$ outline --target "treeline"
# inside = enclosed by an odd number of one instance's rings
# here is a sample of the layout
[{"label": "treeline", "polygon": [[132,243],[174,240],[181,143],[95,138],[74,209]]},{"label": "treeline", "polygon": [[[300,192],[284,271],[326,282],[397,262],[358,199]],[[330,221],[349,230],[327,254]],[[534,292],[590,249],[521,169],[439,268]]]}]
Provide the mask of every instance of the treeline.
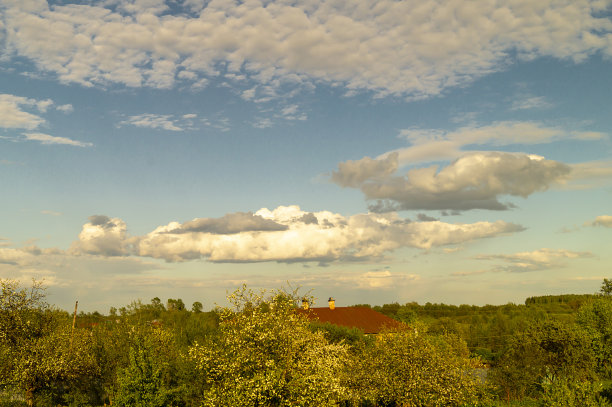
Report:
[{"label": "treeline", "polygon": [[395,303],[372,306],[368,304],[359,304],[359,306],[367,306],[390,317],[408,324],[418,321],[427,324],[429,334],[453,334],[462,338],[467,344],[472,353],[480,356],[486,364],[493,364],[504,350],[515,333],[524,331],[530,326],[550,319],[565,323],[573,323],[578,311],[583,304],[593,301],[602,296],[595,294],[588,294],[580,295],[568,294],[533,297],[527,298],[523,304],[486,305],[482,306],[468,305],[455,305],[428,303],[421,305],[415,302],[403,304]]},{"label": "treeline", "polygon": [[582,296],[531,297],[524,305],[483,306],[431,304],[388,304],[372,308],[406,323],[406,329],[368,337],[356,329],[348,329],[329,324],[310,322],[294,311],[302,299],[297,294],[278,291],[257,294],[243,287],[228,298],[231,306],[206,312],[198,301],[189,308],[179,299],[138,301],[105,314],[80,312],[73,327],[72,315],[46,304],[43,286],[23,287],[11,280],[0,280],[2,291],[0,302],[0,406],[298,406],[499,406],[507,404],[549,406],[607,406],[612,398],[612,282],[604,280],[600,295]]}]

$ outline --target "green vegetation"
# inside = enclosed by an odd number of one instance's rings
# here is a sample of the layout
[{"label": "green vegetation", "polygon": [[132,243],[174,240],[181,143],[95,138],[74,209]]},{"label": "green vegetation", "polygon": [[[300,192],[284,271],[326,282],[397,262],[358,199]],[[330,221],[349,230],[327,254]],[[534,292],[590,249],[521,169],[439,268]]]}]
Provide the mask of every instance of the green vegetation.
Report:
[{"label": "green vegetation", "polygon": [[157,296],[148,303],[137,301],[103,315],[97,312],[78,314],[74,328],[72,316],[47,304],[40,282],[26,288],[11,280],[0,280],[0,406],[299,406],[611,406],[612,394],[612,283],[606,278],[598,295],[570,295],[530,297],[521,305],[484,306],[396,303],[370,307],[407,324],[406,330],[369,336],[361,331],[308,320],[294,311],[302,298],[295,292],[276,291],[256,293],[244,288],[229,296],[231,307],[205,312],[200,301],[188,306],[180,299],[168,299],[164,304]]}]

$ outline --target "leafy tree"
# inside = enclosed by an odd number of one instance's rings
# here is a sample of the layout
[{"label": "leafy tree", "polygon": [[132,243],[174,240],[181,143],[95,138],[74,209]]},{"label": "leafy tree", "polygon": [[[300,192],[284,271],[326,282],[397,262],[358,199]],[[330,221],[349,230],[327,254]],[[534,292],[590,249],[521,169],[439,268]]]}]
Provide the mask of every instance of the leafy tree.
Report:
[{"label": "leafy tree", "polygon": [[181,311],[185,310],[185,305],[182,299],[171,299],[171,298],[167,300],[167,310],[170,311]]},{"label": "leafy tree", "polygon": [[584,305],[580,308],[576,316],[576,321],[581,327],[589,332],[593,339],[593,347],[597,359],[599,372],[603,374],[606,378],[612,378],[612,300],[609,298],[599,298]]},{"label": "leafy tree", "polygon": [[345,396],[346,390],[341,384],[338,373],[347,357],[347,348],[343,345],[328,344],[321,332],[310,332],[307,319],[295,312],[295,302],[298,297],[276,292],[269,298],[265,298],[263,293],[258,295],[243,287],[228,298],[234,307],[222,309],[218,336],[202,344],[197,344],[189,349],[189,354],[201,373],[203,382],[202,404],[206,406],[263,406],[267,405],[282,406],[317,406],[333,404]]},{"label": "leafy tree", "polygon": [[601,286],[600,293],[605,296],[612,296],[612,280],[605,278],[604,278]]},{"label": "leafy tree", "polygon": [[357,401],[369,405],[392,406],[453,406],[474,405],[482,393],[476,371],[480,365],[478,360],[469,358],[466,343],[453,336],[434,336],[424,335],[425,328],[420,326],[418,332],[411,330],[380,334],[371,345],[363,347],[348,369],[347,380],[357,393]]},{"label": "leafy tree", "polygon": [[133,331],[132,345],[129,350],[129,363],[127,367],[119,369],[117,373],[117,392],[114,400],[116,405],[128,407],[162,407],[171,405],[179,396],[182,390],[180,386],[174,381],[173,367],[168,357],[163,354],[173,347],[171,334],[160,329],[148,330],[137,330]]},{"label": "leafy tree", "polygon": [[344,343],[348,345],[355,346],[362,342],[369,341],[369,339],[363,332],[363,331],[357,328],[351,328],[337,325],[326,322],[325,323],[316,321],[311,321],[308,327],[314,332],[322,331],[327,341],[331,343]]},{"label": "leafy tree", "polygon": [[608,407],[612,405],[604,398],[600,396],[602,388],[601,384],[579,381],[564,377],[552,382],[548,382],[543,385],[544,390],[542,398],[539,401],[539,406],[544,407]]},{"label": "leafy tree", "polygon": [[192,312],[197,313],[201,313],[203,309],[203,305],[201,302],[197,301],[192,304]]},{"label": "leafy tree", "polygon": [[0,284],[2,290],[0,298],[0,353],[2,357],[0,371],[0,386],[16,388],[23,391],[28,405],[32,406],[40,393],[60,387],[67,389],[78,384],[82,379],[97,374],[97,367],[91,351],[91,338],[87,333],[79,329],[72,333],[66,314],[52,310],[45,301],[44,290],[41,283],[34,281],[29,289],[21,287],[16,281],[2,280]]},{"label": "leafy tree", "polygon": [[524,332],[516,333],[511,339],[508,347],[491,375],[493,380],[503,391],[505,398],[520,399],[526,396],[536,397],[540,395],[543,385],[547,383],[553,383],[559,380],[573,380],[577,382],[586,382],[593,378],[595,371],[595,356],[590,345],[591,339],[587,332],[574,325],[563,323],[553,320],[547,320],[530,327]]}]

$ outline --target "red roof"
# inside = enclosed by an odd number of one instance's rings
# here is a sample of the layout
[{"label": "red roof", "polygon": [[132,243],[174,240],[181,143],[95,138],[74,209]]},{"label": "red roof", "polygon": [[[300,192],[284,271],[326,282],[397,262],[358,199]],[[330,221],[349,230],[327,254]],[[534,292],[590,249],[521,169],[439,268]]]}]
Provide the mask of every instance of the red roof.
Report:
[{"label": "red roof", "polygon": [[402,323],[384,315],[367,307],[336,307],[333,310],[327,307],[309,308],[308,310],[300,309],[297,311],[312,320],[316,319],[324,323],[326,322],[341,326],[360,329],[366,334],[375,334],[380,332],[384,329],[401,329],[405,327]]}]

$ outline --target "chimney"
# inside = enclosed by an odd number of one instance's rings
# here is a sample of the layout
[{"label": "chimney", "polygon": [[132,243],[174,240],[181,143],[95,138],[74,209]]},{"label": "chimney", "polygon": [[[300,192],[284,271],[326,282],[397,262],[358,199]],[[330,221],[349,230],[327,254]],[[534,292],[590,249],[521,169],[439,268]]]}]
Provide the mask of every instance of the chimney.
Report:
[{"label": "chimney", "polygon": [[335,299],[332,297],[330,297],[328,301],[330,310],[334,310],[335,308]]},{"label": "chimney", "polygon": [[302,301],[302,307],[304,310],[308,310],[309,308],[309,303],[307,299],[305,298],[303,298]]}]

